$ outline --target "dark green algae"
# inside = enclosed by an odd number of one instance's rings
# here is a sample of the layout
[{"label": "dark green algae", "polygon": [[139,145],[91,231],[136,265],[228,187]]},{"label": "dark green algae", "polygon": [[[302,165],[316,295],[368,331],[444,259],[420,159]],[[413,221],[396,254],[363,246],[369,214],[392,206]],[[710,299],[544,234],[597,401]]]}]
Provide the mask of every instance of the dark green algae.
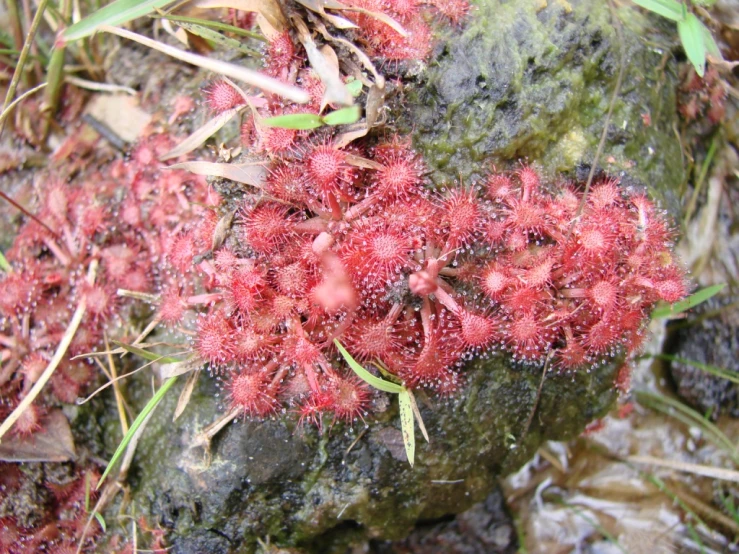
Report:
[{"label": "dark green algae", "polygon": [[[379,392],[366,426],[325,423],[323,434],[311,426],[297,427],[293,413],[268,421],[238,421],[227,426],[213,441],[210,457],[193,444],[195,435],[225,411],[214,381],[203,376],[183,416],[172,424],[172,416],[184,377],[157,409],[139,443],[129,478],[133,510],[167,530],[173,553],[249,553],[258,550],[258,540],[304,552],[344,552],[348,545],[369,538],[395,539],[404,537],[416,523],[458,513],[483,500],[499,479],[527,462],[545,440],[565,440],[578,436],[589,422],[605,414],[616,399],[613,384],[617,360],[572,374],[546,373],[537,402],[543,367],[517,365],[497,354],[467,364],[461,389],[447,400],[421,393],[417,396],[431,440],[427,445],[417,431],[416,465],[412,469],[404,459],[396,399]],[[411,132],[430,169],[430,180],[439,187],[481,179],[494,164],[507,168],[523,157],[551,177],[561,174],[582,180],[593,160],[619,70],[621,48],[625,48],[625,75],[614,109],[600,165],[628,186],[647,187],[670,209],[677,205],[673,191],[684,179],[679,142],[675,135],[675,94],[674,27],[632,9],[621,8],[623,40],[619,40],[607,2],[495,2],[478,2],[463,31],[448,32],[425,71],[421,72],[395,114],[400,132]],[[151,395],[150,383],[138,383],[129,393],[142,406]],[[119,437],[116,420],[111,419],[109,437]]]}]

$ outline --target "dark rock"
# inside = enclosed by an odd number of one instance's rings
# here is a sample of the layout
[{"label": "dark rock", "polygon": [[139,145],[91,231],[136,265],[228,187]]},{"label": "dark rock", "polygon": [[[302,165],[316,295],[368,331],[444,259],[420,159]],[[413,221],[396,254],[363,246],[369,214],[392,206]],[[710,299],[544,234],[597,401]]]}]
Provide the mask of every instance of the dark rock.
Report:
[{"label": "dark rock", "polygon": [[514,554],[518,549],[514,524],[506,509],[501,491],[497,488],[484,500],[463,513],[436,521],[420,522],[406,539],[394,542],[384,541],[372,541],[370,549],[370,554]]},{"label": "dark rock", "polygon": [[[177,552],[255,552],[258,538],[280,546],[293,546],[304,552],[343,552],[348,545],[371,538],[403,539],[419,521],[437,520],[466,510],[486,497],[499,476],[513,471],[531,457],[542,441],[567,439],[578,435],[589,421],[606,413],[615,397],[612,384],[617,363],[603,365],[576,375],[547,374],[537,403],[537,392],[542,376],[542,367],[511,368],[501,356],[475,362],[465,371],[466,385],[452,399],[441,401],[418,394],[422,415],[432,442],[417,442],[416,465],[411,469],[396,438],[400,435],[396,400],[367,429],[349,429],[338,423],[320,433],[312,427],[295,428],[294,416],[260,422],[238,421],[227,426],[213,443],[210,458],[201,446],[193,446],[196,434],[221,414],[212,380],[203,379],[184,414],[174,426],[170,419],[179,395],[174,391],[164,399],[151,419],[137,449],[137,466],[130,479],[135,500],[148,519],[170,529],[169,539]],[[533,411],[529,430],[524,429]]]},{"label": "dark rock", "polygon": [[[739,375],[739,310],[737,297],[715,297],[697,308],[687,325],[683,322],[677,324],[681,327],[672,336],[669,352],[679,358],[693,362],[715,366]],[[670,362],[670,371],[680,395],[702,414],[708,414],[714,421],[723,413],[739,418],[739,385],[727,380],[710,374],[698,368],[685,363]]]}]

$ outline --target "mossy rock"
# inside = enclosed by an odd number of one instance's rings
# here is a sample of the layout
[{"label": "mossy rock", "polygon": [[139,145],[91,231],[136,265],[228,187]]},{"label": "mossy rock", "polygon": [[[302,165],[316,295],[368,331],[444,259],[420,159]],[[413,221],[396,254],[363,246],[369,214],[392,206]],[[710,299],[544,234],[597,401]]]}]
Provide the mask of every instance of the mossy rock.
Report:
[{"label": "mossy rock", "polygon": [[175,553],[208,553],[255,552],[260,538],[275,545],[296,547],[301,552],[343,552],[346,545],[369,538],[396,539],[404,537],[418,520],[430,520],[462,511],[485,498],[500,476],[517,469],[531,457],[543,441],[575,438],[589,421],[605,414],[615,398],[613,385],[616,363],[608,363],[573,375],[546,374],[542,383],[542,367],[512,367],[502,355],[474,362],[464,371],[465,383],[459,394],[445,401],[419,394],[422,416],[432,441],[427,445],[417,432],[416,464],[412,468],[405,459],[396,400],[378,392],[379,416],[366,426],[360,422],[351,429],[339,424],[324,427],[322,434],[312,426],[298,427],[291,415],[268,421],[234,421],[216,437],[209,457],[202,446],[194,446],[196,434],[223,413],[213,380],[201,378],[197,391],[181,420],[171,423],[180,387],[172,391],[158,408],[137,448],[135,468],[129,475],[136,511],[167,530]]},{"label": "mossy rock", "polygon": [[437,56],[420,79],[421,86],[409,93],[399,128],[413,131],[414,145],[423,153],[431,169],[431,178],[437,186],[480,179],[496,164],[500,169],[519,159],[527,160],[553,177],[563,173],[580,181],[594,161],[623,58],[624,72],[598,166],[624,183],[643,185],[672,211],[677,214],[675,189],[684,179],[681,147],[677,135],[676,87],[678,80],[677,63],[669,50],[675,47],[675,24],[653,15],[646,15],[629,5],[618,9],[620,37],[607,2],[588,0],[554,0],[508,1],[485,0],[477,3],[464,30],[440,46]]},{"label": "mossy rock", "polygon": [[[498,479],[525,464],[545,440],[565,440],[577,436],[591,420],[604,415],[617,397],[612,385],[618,364],[616,360],[573,374],[542,373],[542,366],[516,366],[503,356],[496,355],[469,363],[459,392],[447,400],[417,395],[432,443],[417,442],[416,465],[412,469],[404,458],[396,399],[378,393],[372,418],[350,430],[342,424],[298,428],[293,413],[262,422],[240,421],[228,425],[214,440],[209,458],[194,442],[195,435],[224,412],[214,381],[203,376],[182,418],[171,422],[179,390],[173,390],[152,417],[140,442],[129,478],[134,508],[154,525],[165,527],[174,553],[249,553],[258,550],[259,541],[303,552],[345,552],[348,545],[371,538],[392,539],[404,537],[417,522],[461,512],[486,497]],[[492,164],[507,165],[523,157],[551,176],[564,173],[577,178],[593,161],[618,73],[622,47],[627,64],[601,159],[601,166],[628,185],[646,185],[670,208],[677,204],[672,190],[683,181],[680,146],[674,132],[676,67],[668,52],[659,52],[652,41],[674,44],[674,26],[654,27],[660,21],[630,8],[621,8],[623,40],[619,40],[607,1],[500,2],[487,0],[472,12],[469,25],[439,46],[438,55],[406,95],[398,127],[413,132],[415,146],[424,153],[435,185],[453,186],[460,178],[466,183],[482,178]],[[142,385],[139,410],[151,393]]]}]

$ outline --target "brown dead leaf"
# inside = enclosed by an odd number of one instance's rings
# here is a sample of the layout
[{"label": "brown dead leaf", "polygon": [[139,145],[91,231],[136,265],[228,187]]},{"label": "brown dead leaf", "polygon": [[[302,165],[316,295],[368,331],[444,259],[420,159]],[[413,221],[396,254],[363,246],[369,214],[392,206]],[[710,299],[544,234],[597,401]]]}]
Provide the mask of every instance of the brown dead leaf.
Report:
[{"label": "brown dead leaf", "polygon": [[189,375],[186,383],[181,393],[174,413],[173,420],[174,422],[183,413],[190,399],[200,373],[202,369],[198,369]]},{"label": "brown dead leaf", "polygon": [[370,128],[374,126],[378,119],[381,110],[384,106],[384,86],[380,87],[376,82],[368,91],[365,109],[367,123],[367,127]]},{"label": "brown dead leaf", "polygon": [[326,6],[326,2],[322,2],[314,0],[295,0],[300,4],[312,11],[319,14],[337,28],[341,29],[358,28],[358,26],[345,18],[326,13],[324,8],[333,6],[336,10],[336,5],[330,2]]},{"label": "brown dead leaf", "polygon": [[351,154],[347,154],[345,157],[345,161],[351,165],[357,167],[376,170],[380,170],[384,168],[383,164],[357,155]]},{"label": "brown dead leaf", "polygon": [[235,211],[230,211],[222,217],[219,220],[214,231],[211,249],[213,251],[217,250],[225,241],[232,225],[235,214]]},{"label": "brown dead leaf", "polygon": [[215,116],[167,153],[160,157],[160,161],[163,161],[181,156],[190,152],[198,148],[208,139],[242,111],[245,107],[241,106],[223,112]]},{"label": "brown dead leaf", "polygon": [[287,27],[287,23],[279,4],[276,0],[197,0],[194,4],[195,7],[202,8],[231,8],[237,10],[251,12],[255,12],[262,16],[277,33],[281,33],[285,31]]},{"label": "brown dead leaf", "polygon": [[380,74],[372,63],[369,57],[360,49],[355,45],[349,41],[344,39],[332,36],[327,30],[321,21],[314,20],[314,25],[317,31],[322,35],[325,40],[339,44],[352,52],[366,69],[371,72],[375,79],[375,83],[384,90],[385,82],[384,77]]},{"label": "brown dead leaf", "polygon": [[304,47],[311,66],[315,71],[325,86],[324,102],[346,106],[353,105],[353,100],[351,94],[342,81],[338,69],[338,59],[332,48],[328,56],[319,50],[303,20],[295,15],[292,19],[298,31],[298,38]]},{"label": "brown dead leaf", "polygon": [[41,420],[42,430],[28,437],[20,437],[8,434],[0,445],[0,461],[7,462],[62,462],[76,459],[76,451],[69,423],[61,410],[54,410]]},{"label": "brown dead leaf", "polygon": [[86,106],[85,113],[90,115],[111,129],[115,129],[116,134],[125,141],[130,143],[135,142],[142,133],[145,127],[150,123],[152,116],[141,108],[137,97],[126,94],[118,93],[114,94],[95,94]]},{"label": "brown dead leaf", "polygon": [[161,365],[159,371],[160,378],[163,380],[185,374],[201,368],[204,364],[203,360],[196,356],[195,358]]},{"label": "brown dead leaf", "polygon": [[361,123],[353,126],[347,131],[335,137],[334,144],[336,148],[343,148],[355,140],[365,136],[368,132],[368,128],[365,121]]},{"label": "brown dead leaf", "polygon": [[237,164],[197,161],[179,163],[167,167],[170,169],[183,169],[199,175],[219,177],[225,178],[237,182],[260,188],[264,182],[267,176],[267,171],[262,163],[247,163]]}]

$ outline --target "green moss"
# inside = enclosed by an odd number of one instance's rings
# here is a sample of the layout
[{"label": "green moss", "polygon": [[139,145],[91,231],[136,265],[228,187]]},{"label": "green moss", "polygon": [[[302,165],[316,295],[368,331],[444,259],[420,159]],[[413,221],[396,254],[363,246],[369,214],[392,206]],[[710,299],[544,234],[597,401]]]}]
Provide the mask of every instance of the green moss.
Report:
[{"label": "green moss", "polygon": [[[413,129],[415,145],[423,152],[432,169],[432,179],[436,185],[481,178],[494,163],[500,167],[519,159],[527,159],[551,174],[567,173],[574,177],[576,167],[593,163],[620,66],[622,47],[626,61],[625,72],[599,165],[612,174],[620,175],[627,184],[639,183],[650,187],[651,191],[673,209],[676,201],[672,192],[685,179],[679,142],[673,130],[676,123],[675,97],[676,65],[653,41],[670,44],[674,41],[674,26],[665,25],[657,18],[649,19],[628,6],[619,10],[624,40],[619,39],[607,1],[550,2],[541,10],[541,1],[501,2],[491,0],[477,3],[473,18],[462,34],[449,39],[436,61],[431,64],[420,86],[411,94],[406,115],[398,114],[408,130]],[[648,126],[643,121],[645,113],[652,119]]]}]

